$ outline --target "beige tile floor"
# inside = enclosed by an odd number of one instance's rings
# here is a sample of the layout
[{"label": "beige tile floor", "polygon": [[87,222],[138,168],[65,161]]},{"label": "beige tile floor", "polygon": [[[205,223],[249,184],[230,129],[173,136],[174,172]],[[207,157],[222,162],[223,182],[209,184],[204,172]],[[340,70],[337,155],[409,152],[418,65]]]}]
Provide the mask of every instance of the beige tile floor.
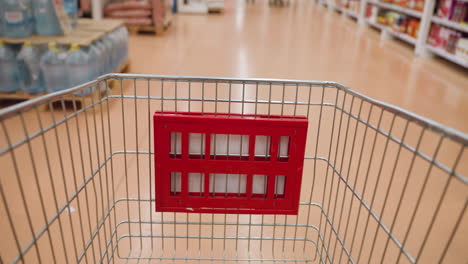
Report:
[{"label": "beige tile floor", "polygon": [[133,60],[132,72],[137,73],[254,78],[269,78],[337,81],[371,97],[393,104],[462,131],[468,133],[468,121],[465,115],[468,111],[468,70],[455,67],[440,59],[429,59],[413,56],[413,49],[399,41],[381,41],[378,32],[369,28],[359,29],[354,20],[342,17],[335,12],[327,12],[327,9],[313,1],[293,1],[288,8],[269,8],[265,1],[257,1],[255,5],[247,5],[242,1],[227,1],[225,14],[206,16],[176,16],[168,32],[161,37],[141,36],[132,36],[130,53]]},{"label": "beige tile floor", "polygon": [[[155,203],[122,200],[114,203],[119,198],[153,198],[153,156],[148,154],[116,153],[99,170],[98,165],[116,151],[152,151],[151,113],[161,108],[161,100],[113,98],[84,112],[9,152],[0,155],[2,195],[0,205],[1,260],[7,263],[18,254],[11,225],[15,227],[19,243],[24,248],[31,240],[31,229],[37,233],[75,191],[81,190],[71,204],[72,210],[65,209],[24,256],[26,263],[75,262],[91,236],[95,237],[81,262],[95,263],[108,247],[117,247],[120,258],[113,258],[116,263],[219,263],[222,259],[251,259],[250,263],[274,263],[272,259],[282,260],[293,259],[298,263],[320,263],[312,260],[316,251],[311,241],[317,240],[317,231],[304,225],[317,225],[325,237],[325,244],[334,263],[347,263],[348,259],[317,206],[301,205],[299,216],[219,215],[152,212]],[[198,16],[176,16],[168,32],[161,36],[130,36],[131,73],[320,80],[338,81],[364,94],[409,110],[464,132],[468,131],[466,112],[468,77],[465,71],[439,60],[414,57],[408,47],[396,41],[380,41],[378,33],[371,29],[357,29],[356,23],[327,10],[311,1],[295,1],[287,8],[269,8],[265,1],[246,6],[243,1],[226,1],[226,12],[222,15]],[[392,141],[387,146],[387,137],[366,130],[366,122],[377,127],[380,111],[377,107],[368,117],[370,104],[365,103],[361,115],[361,123],[338,112],[335,119],[333,107],[323,107],[320,131],[318,125],[320,105],[297,105],[297,114],[310,115],[307,155],[329,158],[331,167],[322,160],[306,159],[300,201],[321,203],[356,262],[362,247],[362,263],[379,263],[388,236],[372,216],[363,240],[368,213],[351,191],[360,194],[389,228],[400,201],[402,206],[392,232],[399,241],[403,240],[425,176],[429,178],[405,248],[413,257],[417,254],[447,179],[447,173],[418,156],[411,171],[413,152]],[[420,262],[437,263],[461,212],[465,212],[444,263],[464,263],[468,258],[466,249],[468,226],[466,215],[467,185],[455,178],[451,182]],[[16,142],[33,133],[73,112],[69,109],[64,112],[28,111],[22,117],[10,118],[0,130],[0,151],[8,146],[6,130],[11,141]],[[411,122],[404,136],[405,119],[398,117],[391,129],[392,113],[385,112],[380,129],[412,147],[417,147],[422,127]],[[165,99],[163,109],[201,111],[240,111],[241,103],[188,102]],[[113,90],[113,94],[148,96],[148,83],[150,96],[161,97],[161,81],[125,80]],[[268,100],[268,86],[260,85],[257,97],[253,85],[246,85],[244,97],[242,85],[232,85],[232,99]],[[445,139],[435,160],[451,169],[461,144]],[[418,151],[432,159],[440,136],[427,130],[422,138]],[[228,84],[222,83],[215,94],[215,84],[205,84],[204,100],[228,98]],[[337,104],[358,115],[359,98],[353,104],[340,93]],[[395,263],[399,252],[397,245],[390,240],[384,263]],[[468,175],[468,154],[465,149],[454,172]],[[243,108],[248,112],[268,113],[267,105],[246,103]],[[293,104],[271,106],[272,113],[293,114]],[[202,84],[194,82],[191,87],[191,98],[202,98]],[[311,102],[319,103],[323,92],[322,87],[311,89]],[[164,97],[173,97],[175,82],[167,81],[164,86]],[[309,87],[299,86],[298,101],[307,103]],[[188,97],[188,84],[181,82],[178,87],[178,98]],[[324,102],[335,103],[336,90],[326,89]],[[280,84],[272,89],[272,100],[282,100],[282,88]],[[173,256],[180,258],[215,258],[219,260],[172,261]],[[288,87],[284,100],[294,102],[294,87]],[[338,178],[340,170],[351,186],[347,188]],[[116,238],[105,244],[117,225],[118,245]],[[100,221],[112,204],[109,216],[99,229]],[[146,259],[125,261],[127,255]],[[401,196],[409,174],[409,186]],[[327,255],[320,242],[318,252]],[[351,248],[352,235],[356,233],[356,241]],[[352,147],[351,137],[356,139],[356,148]],[[410,263],[403,255],[400,263]],[[372,244],[375,251],[369,261]],[[347,219],[351,225],[345,233]],[[149,259],[161,257],[169,260]],[[343,217],[337,215],[343,210]]]}]

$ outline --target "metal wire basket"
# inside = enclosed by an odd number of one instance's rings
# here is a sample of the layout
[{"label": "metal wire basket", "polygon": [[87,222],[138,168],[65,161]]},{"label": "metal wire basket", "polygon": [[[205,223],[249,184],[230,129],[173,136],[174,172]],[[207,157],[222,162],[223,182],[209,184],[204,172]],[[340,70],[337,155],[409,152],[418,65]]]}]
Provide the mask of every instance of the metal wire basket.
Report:
[{"label": "metal wire basket", "polygon": [[[468,197],[468,173],[467,135],[447,128],[406,111],[369,98],[334,82],[186,77],[110,74],[84,85],[48,95],[0,110],[0,263],[221,263],[437,263],[467,263],[468,225],[466,212]],[[299,215],[254,215],[163,213],[155,212],[152,115],[157,110],[277,115],[300,115],[309,117],[309,125]],[[79,108],[75,101],[67,101],[72,94],[89,102]],[[76,93],[87,89],[98,91],[85,95]]]}]

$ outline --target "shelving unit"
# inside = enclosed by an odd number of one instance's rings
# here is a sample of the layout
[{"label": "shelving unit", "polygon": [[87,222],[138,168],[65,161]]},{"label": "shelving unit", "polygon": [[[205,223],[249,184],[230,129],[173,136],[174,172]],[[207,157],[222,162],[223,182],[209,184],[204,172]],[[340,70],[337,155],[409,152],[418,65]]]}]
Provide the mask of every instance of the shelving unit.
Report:
[{"label": "shelving unit", "polygon": [[335,10],[341,13],[346,16],[350,17],[354,19],[358,19],[359,15],[350,9],[344,8],[331,2],[324,0],[319,0],[319,3],[325,6],[329,6],[330,9]]},{"label": "shelving unit", "polygon": [[468,33],[468,24],[463,24],[451,21],[434,16],[432,18],[432,22],[443,26],[457,30],[463,32]]},{"label": "shelving unit", "polygon": [[426,48],[437,55],[462,66],[466,68],[468,68],[468,61],[465,61],[446,51],[438,48],[433,47],[430,45],[426,45]]},{"label": "shelving unit", "polygon": [[[415,55],[429,57],[435,55],[443,58],[456,64],[468,69],[468,62],[442,49],[430,46],[428,43],[428,38],[429,32],[433,23],[462,32],[468,33],[468,24],[463,24],[451,21],[435,16],[434,11],[436,0],[425,0],[423,12],[407,8],[402,7],[390,3],[386,3],[378,0],[362,0],[360,5],[361,11],[357,13],[339,6],[334,3],[334,0],[317,0],[320,4],[327,6],[329,10],[335,10],[342,13],[342,15],[354,18],[359,22],[359,25],[371,26],[381,31],[382,39],[395,38],[410,44],[414,46]],[[372,21],[365,17],[365,9],[368,5],[372,5],[404,14],[416,18],[420,20],[420,28],[418,34],[418,38],[416,39],[404,33],[395,31],[390,28]]]},{"label": "shelving unit", "polygon": [[355,19],[359,18],[358,17],[358,14],[357,14],[353,11],[346,9],[345,11],[347,15]]},{"label": "shelving unit", "polygon": [[416,10],[408,9],[410,8],[405,8],[392,4],[386,3],[376,0],[370,0],[366,2],[368,3],[379,7],[391,10],[408,15],[418,18],[421,18],[422,14],[422,13]]},{"label": "shelving unit", "polygon": [[399,39],[413,45],[416,45],[416,39],[415,39],[408,35],[400,32],[397,32],[383,25],[378,24],[368,20],[366,20],[368,24],[380,30],[385,34],[385,33],[390,35],[391,36]]}]

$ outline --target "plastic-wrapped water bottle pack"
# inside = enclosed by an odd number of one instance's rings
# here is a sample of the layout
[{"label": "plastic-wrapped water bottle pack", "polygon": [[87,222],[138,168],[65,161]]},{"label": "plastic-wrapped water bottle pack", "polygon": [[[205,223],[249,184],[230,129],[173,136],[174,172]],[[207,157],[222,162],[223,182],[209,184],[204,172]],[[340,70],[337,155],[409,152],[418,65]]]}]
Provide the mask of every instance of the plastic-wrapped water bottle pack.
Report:
[{"label": "plastic-wrapped water bottle pack", "polygon": [[128,55],[128,33],[125,27],[120,27],[102,38],[96,41],[89,46],[81,46],[77,44],[67,45],[59,45],[53,42],[46,45],[34,45],[27,41],[22,45],[12,45],[6,44],[0,41],[0,66],[2,70],[0,73],[0,92],[15,92],[19,90],[32,94],[45,91],[49,92],[53,92],[76,86],[90,81],[95,79],[101,75],[116,71],[122,64],[126,62]]},{"label": "plastic-wrapped water bottle pack", "polygon": [[[12,38],[22,38],[27,37],[35,33],[39,35],[63,35],[62,25],[63,21],[60,21],[57,9],[55,7],[56,0],[0,0],[0,35]],[[73,29],[77,26],[78,10],[77,0],[62,0],[63,9],[68,18],[68,22]]]}]

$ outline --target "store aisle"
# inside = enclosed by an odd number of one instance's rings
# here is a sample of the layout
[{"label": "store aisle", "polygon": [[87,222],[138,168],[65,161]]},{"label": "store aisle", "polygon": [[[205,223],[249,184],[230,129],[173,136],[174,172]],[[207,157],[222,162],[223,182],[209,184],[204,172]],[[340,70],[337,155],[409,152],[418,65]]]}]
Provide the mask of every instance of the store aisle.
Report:
[{"label": "store aisle", "polygon": [[272,78],[338,81],[356,90],[374,98],[390,103],[464,132],[468,132],[468,123],[465,115],[468,111],[468,74],[465,70],[440,59],[432,59],[416,57],[412,54],[413,50],[397,40],[380,41],[380,33],[370,28],[359,28],[355,21],[328,10],[314,1],[295,1],[288,7],[280,8],[268,7],[267,1],[258,1],[254,4],[247,4],[243,1],[226,1],[226,9],[223,15],[200,16],[194,15],[177,15],[167,33],[157,37],[140,35],[132,35],[131,40],[130,54],[132,61],[132,73],[260,78]]}]

